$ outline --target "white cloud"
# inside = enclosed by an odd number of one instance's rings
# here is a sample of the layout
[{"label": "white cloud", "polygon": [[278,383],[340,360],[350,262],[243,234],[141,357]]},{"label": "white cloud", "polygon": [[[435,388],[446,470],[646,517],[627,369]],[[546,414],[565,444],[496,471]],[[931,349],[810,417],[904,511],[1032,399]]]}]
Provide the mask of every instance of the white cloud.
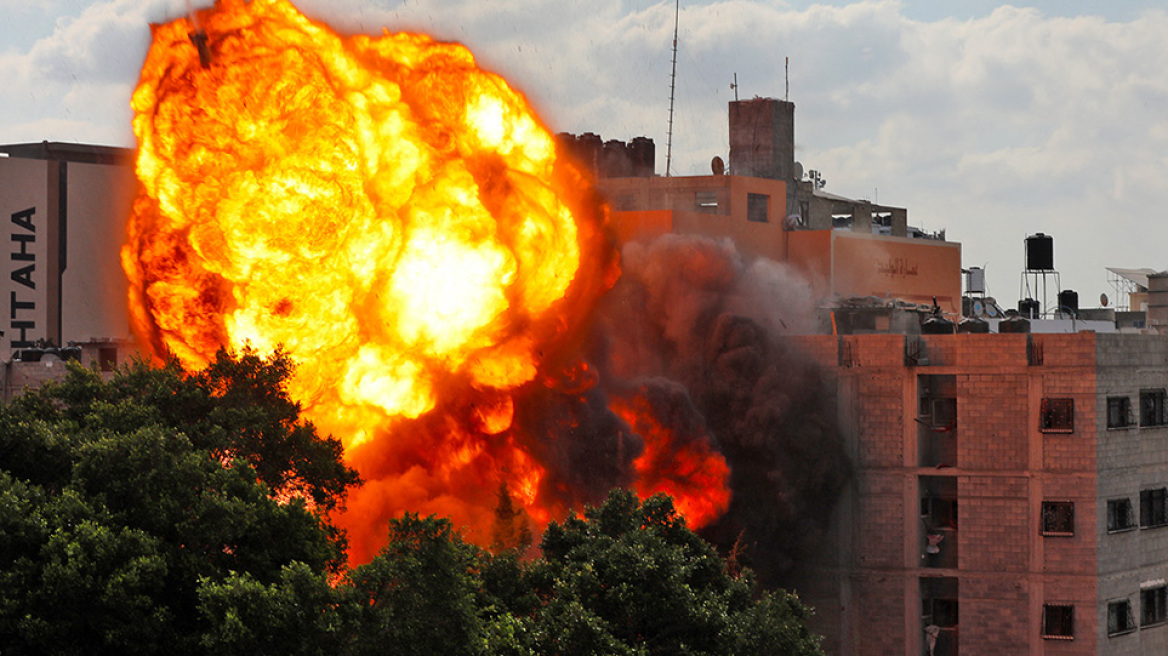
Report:
[{"label": "white cloud", "polygon": [[[822,170],[834,192],[880,200],[909,207],[911,221],[963,241],[967,265],[989,264],[991,290],[1012,305],[1022,262],[1022,237],[1040,230],[1053,234],[1064,287],[1077,288],[1084,299],[1105,291],[1104,265],[1168,267],[1159,244],[1168,234],[1155,220],[1157,210],[1168,205],[1162,181],[1168,178],[1168,52],[1162,46],[1168,14],[1154,8],[1125,23],[1094,17],[1052,17],[1052,11],[1004,6],[957,19],[915,20],[920,3],[872,0],[839,6],[760,0],[684,2],[680,23],[673,171],[682,174],[705,174],[711,156],[727,153],[726,103],[735,96],[729,85],[737,72],[740,96],[784,96],[784,57],[790,57],[791,99],[796,102],[797,155],[807,167]],[[414,0],[392,3],[363,0],[304,0],[307,14],[332,20],[343,32],[418,29],[467,43],[484,66],[501,73],[530,97],[554,130],[598,132],[607,139],[648,135],[657,142],[658,172],[664,172],[674,3],[668,1]],[[87,139],[130,146],[126,105],[149,37],[146,24],[184,11],[178,0],[95,2],[26,48],[0,54],[0,83],[11,100],[0,105],[0,142]]]}]

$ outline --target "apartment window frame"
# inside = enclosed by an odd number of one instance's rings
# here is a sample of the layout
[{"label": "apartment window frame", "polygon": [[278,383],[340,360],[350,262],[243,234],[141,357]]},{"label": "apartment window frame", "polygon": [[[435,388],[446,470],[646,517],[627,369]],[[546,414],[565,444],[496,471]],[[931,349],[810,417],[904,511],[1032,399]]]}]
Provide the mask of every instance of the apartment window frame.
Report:
[{"label": "apartment window frame", "polygon": [[1163,584],[1146,587],[1141,587],[1140,593],[1141,603],[1141,617],[1140,624],[1141,628],[1161,625],[1168,622],[1168,585]]},{"label": "apartment window frame", "polygon": [[1043,603],[1042,638],[1058,640],[1074,640],[1074,604]]},{"label": "apartment window frame", "polygon": [[1140,491],[1140,527],[1145,529],[1168,526],[1168,488],[1163,487],[1145,488]]},{"label": "apartment window frame", "polygon": [[1074,398],[1042,397],[1040,411],[1040,431],[1044,433],[1074,433]]},{"label": "apartment window frame", "polygon": [[1134,615],[1132,614],[1131,603],[1129,599],[1125,598],[1108,602],[1108,636],[1113,637],[1123,635],[1134,632],[1139,628],[1134,619]]},{"label": "apartment window frame", "polygon": [[1136,518],[1134,508],[1130,498],[1125,497],[1107,500],[1107,533],[1118,533],[1138,529],[1140,525]]},{"label": "apartment window frame", "polygon": [[1043,501],[1041,507],[1041,532],[1042,536],[1065,537],[1074,536],[1075,505],[1073,501]]},{"label": "apartment window frame", "polygon": [[1134,416],[1131,405],[1131,398],[1128,396],[1109,396],[1107,399],[1107,428],[1111,430],[1132,428],[1136,425]]},{"label": "apartment window frame", "polygon": [[1140,427],[1158,427],[1168,425],[1168,391],[1162,388],[1154,389],[1140,389]]}]

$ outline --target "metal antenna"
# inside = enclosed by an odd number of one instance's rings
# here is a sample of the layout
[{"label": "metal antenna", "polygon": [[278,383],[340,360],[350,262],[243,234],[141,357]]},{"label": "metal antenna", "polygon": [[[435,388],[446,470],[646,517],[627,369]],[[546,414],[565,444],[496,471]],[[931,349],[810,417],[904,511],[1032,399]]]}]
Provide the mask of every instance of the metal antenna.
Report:
[{"label": "metal antenna", "polygon": [[785,94],[784,101],[789,102],[789,56],[785,58]]},{"label": "metal antenna", "polygon": [[731,83],[731,88],[734,92],[735,96],[735,101],[739,101],[738,93],[738,89],[737,76],[735,71],[734,76],[734,80],[732,84]]},{"label": "metal antenna", "polygon": [[675,28],[673,42],[671,84],[669,116],[667,140],[667,158],[666,177],[670,177],[674,109],[678,36],[679,6],[680,0],[675,0]]}]

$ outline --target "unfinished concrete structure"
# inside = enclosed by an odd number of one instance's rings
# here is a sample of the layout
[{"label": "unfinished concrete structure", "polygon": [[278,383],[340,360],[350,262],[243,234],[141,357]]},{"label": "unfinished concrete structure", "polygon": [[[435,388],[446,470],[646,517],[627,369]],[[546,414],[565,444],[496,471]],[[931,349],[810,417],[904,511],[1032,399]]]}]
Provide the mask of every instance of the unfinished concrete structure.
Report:
[{"label": "unfinished concrete structure", "polygon": [[813,336],[794,339],[835,374],[840,412],[857,472],[835,515],[834,546],[813,570],[801,592],[815,607],[829,654],[847,655],[1168,654],[1168,335],[1083,334],[1006,334]]}]

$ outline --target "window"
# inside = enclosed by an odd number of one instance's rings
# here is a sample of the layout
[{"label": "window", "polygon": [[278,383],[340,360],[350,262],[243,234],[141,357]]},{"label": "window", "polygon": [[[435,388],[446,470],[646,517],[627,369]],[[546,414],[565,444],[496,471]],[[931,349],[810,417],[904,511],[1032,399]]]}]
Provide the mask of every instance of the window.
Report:
[{"label": "window", "polygon": [[1145,528],[1156,527],[1168,525],[1168,488],[1143,489],[1140,494],[1140,525]]},{"label": "window", "polygon": [[1074,639],[1074,607],[1070,605],[1044,604],[1043,609],[1043,630],[1042,637],[1049,639]]},{"label": "window", "polygon": [[957,500],[933,497],[921,497],[921,515],[928,523],[932,529],[941,528],[951,528],[956,529],[958,525],[958,519]]},{"label": "window", "polygon": [[1130,601],[1126,599],[1117,601],[1108,603],[1108,635],[1113,636],[1135,631],[1136,627],[1132,614]]},{"label": "window", "polygon": [[1165,414],[1168,395],[1164,389],[1156,389],[1152,390],[1140,390],[1140,426],[1159,426],[1168,424],[1168,418]]},{"label": "window", "polygon": [[1135,518],[1131,501],[1128,497],[1120,499],[1110,500],[1107,503],[1107,531],[1114,532],[1128,530],[1136,528]]},{"label": "window", "polygon": [[768,222],[768,208],[769,196],[762,194],[748,193],[747,200],[747,220],[754,222]]},{"label": "window", "polygon": [[958,601],[955,599],[922,599],[922,603],[923,615],[930,623],[942,628],[951,628],[958,625]]},{"label": "window", "polygon": [[717,192],[709,191],[700,191],[695,193],[695,204],[698,212],[717,214],[719,207]]},{"label": "window", "polygon": [[928,409],[931,420],[931,427],[936,431],[949,431],[956,428],[957,418],[957,402],[955,398],[934,398],[921,400],[931,403]]},{"label": "window", "polygon": [[1042,534],[1048,536],[1074,536],[1074,503],[1065,501],[1043,501],[1042,506]]},{"label": "window", "polygon": [[1168,587],[1160,584],[1155,587],[1141,588],[1141,626],[1148,626],[1163,623],[1168,619]]},{"label": "window", "polygon": [[1073,421],[1074,417],[1073,406],[1073,399],[1067,398],[1043,398],[1041,402],[1040,416],[1040,430],[1045,433],[1073,433]]},{"label": "window", "polygon": [[1133,425],[1130,398],[1123,395],[1123,397],[1108,397],[1107,402],[1107,428],[1125,428]]}]

